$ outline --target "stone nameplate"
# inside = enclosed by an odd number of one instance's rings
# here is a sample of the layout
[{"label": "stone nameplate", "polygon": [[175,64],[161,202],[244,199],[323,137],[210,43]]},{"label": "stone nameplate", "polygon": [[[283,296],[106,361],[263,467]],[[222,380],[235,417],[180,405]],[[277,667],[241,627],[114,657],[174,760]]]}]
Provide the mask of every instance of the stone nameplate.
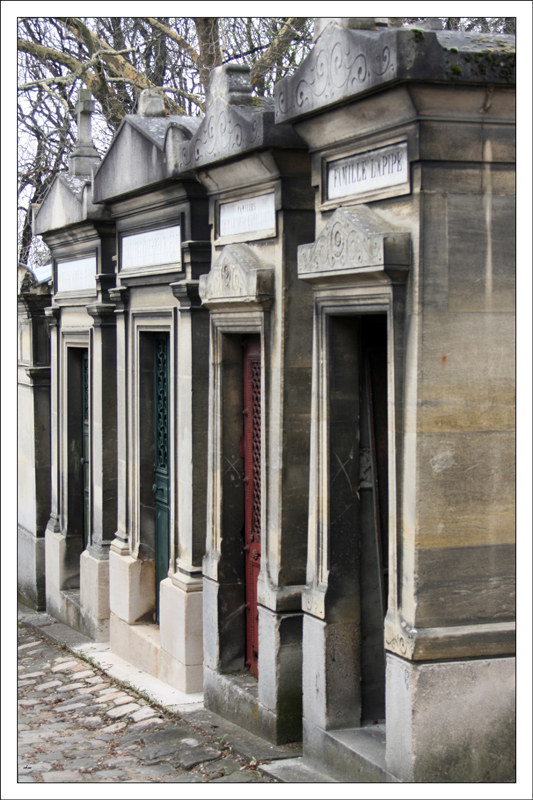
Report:
[{"label": "stone nameplate", "polygon": [[96,257],[90,257],[82,259],[57,263],[57,292],[84,291],[96,291],[96,282],[95,278],[97,270]]},{"label": "stone nameplate", "polygon": [[150,231],[122,237],[122,268],[129,268],[150,267],[169,264],[181,264],[181,246],[180,225]]},{"label": "stone nameplate", "polygon": [[333,200],[341,197],[364,195],[403,185],[409,186],[409,176],[407,148],[407,142],[397,144],[370,151],[328,163],[327,186],[327,200]]},{"label": "stone nameplate", "polygon": [[219,232],[219,237],[270,230],[274,229],[276,221],[275,210],[275,199],[274,194],[270,193],[220,205]]}]

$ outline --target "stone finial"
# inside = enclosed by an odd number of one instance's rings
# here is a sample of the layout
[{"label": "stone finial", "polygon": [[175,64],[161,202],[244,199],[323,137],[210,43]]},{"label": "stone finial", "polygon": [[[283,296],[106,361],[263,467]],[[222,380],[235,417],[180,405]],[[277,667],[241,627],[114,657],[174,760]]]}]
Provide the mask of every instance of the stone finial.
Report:
[{"label": "stone finial", "polygon": [[89,89],[80,89],[78,97],[78,101],[76,105],[77,123],[77,141],[73,151],[69,158],[69,172],[74,175],[85,176],[92,176],[92,165],[100,163],[100,157],[93,143],[91,131],[91,116],[94,109],[94,103]]},{"label": "stone finial", "polygon": [[251,104],[253,101],[252,93],[253,89],[250,79],[250,69],[247,65],[228,64],[214,68],[210,74],[210,83],[208,99],[208,105],[219,98],[226,104],[242,106]]},{"label": "stone finial", "polygon": [[157,89],[144,89],[139,95],[137,115],[145,117],[164,117],[165,115],[164,95]]}]

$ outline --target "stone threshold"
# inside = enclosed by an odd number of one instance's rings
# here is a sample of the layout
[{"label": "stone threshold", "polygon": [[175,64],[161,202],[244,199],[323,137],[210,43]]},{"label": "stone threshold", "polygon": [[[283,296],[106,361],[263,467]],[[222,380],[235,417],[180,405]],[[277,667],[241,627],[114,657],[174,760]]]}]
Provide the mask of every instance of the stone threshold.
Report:
[{"label": "stone threshold", "polygon": [[304,719],[304,753],[303,766],[316,770],[338,781],[361,782],[400,782],[386,768],[386,727],[384,721],[377,724],[363,723],[362,727],[328,731],[321,730]]}]

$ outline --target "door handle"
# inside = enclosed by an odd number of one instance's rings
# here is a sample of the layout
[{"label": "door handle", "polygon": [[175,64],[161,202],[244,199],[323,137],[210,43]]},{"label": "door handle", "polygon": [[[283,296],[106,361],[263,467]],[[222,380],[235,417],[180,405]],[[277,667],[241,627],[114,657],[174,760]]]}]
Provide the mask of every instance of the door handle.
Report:
[{"label": "door handle", "polygon": [[157,485],[154,483],[152,487],[152,492],[155,494],[157,490]]}]

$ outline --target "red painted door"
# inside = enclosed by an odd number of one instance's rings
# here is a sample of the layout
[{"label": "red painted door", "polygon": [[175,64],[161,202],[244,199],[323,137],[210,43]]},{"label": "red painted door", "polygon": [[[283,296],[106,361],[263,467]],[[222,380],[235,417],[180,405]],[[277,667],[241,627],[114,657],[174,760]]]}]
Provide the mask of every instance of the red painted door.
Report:
[{"label": "red painted door", "polygon": [[243,367],[244,387],[243,397],[244,405],[244,433],[243,442],[245,501],[245,532],[244,536],[246,613],[246,666],[254,677],[258,678],[258,627],[257,586],[261,557],[261,369],[260,336],[251,336],[246,339],[244,346],[244,363]]}]

